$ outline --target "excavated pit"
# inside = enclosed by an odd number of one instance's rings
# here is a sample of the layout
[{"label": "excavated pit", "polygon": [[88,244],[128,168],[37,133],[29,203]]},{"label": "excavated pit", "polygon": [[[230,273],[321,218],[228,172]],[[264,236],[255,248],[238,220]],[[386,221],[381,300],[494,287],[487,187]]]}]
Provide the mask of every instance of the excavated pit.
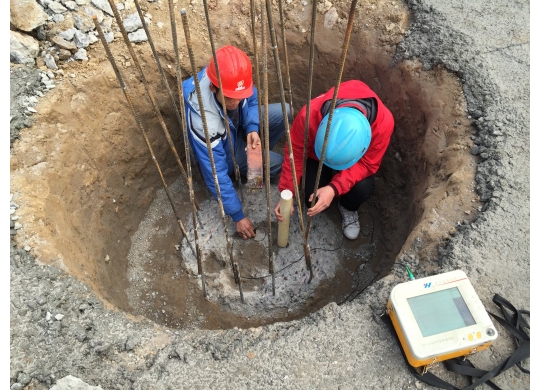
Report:
[{"label": "excavated pit", "polygon": [[[16,238],[21,246],[29,245],[38,260],[57,265],[86,283],[112,307],[173,327],[229,328],[255,326],[302,317],[333,301],[340,302],[356,297],[371,282],[386,275],[399,256],[412,255],[429,265],[436,256],[436,247],[459,221],[473,217],[479,205],[473,189],[475,162],[469,152],[471,129],[459,80],[441,68],[423,72],[421,63],[406,60],[391,67],[393,53],[407,26],[407,10],[393,2],[380,5],[371,29],[364,20],[354,26],[342,80],[358,79],[368,83],[394,115],[396,128],[376,179],[375,193],[359,210],[362,229],[360,237],[354,242],[342,239],[340,214],[335,203],[315,220],[310,236],[315,274],[313,281],[308,285],[297,215],[292,218],[288,248],[272,247],[276,254],[276,297],[272,296],[268,271],[265,192],[246,193],[245,211],[257,228],[257,238],[245,242],[234,235],[232,220],[228,227],[241,270],[246,304],[242,304],[225,255],[225,238],[217,203],[210,198],[199,177],[195,176],[196,195],[202,208],[201,244],[209,296],[204,300],[194,257],[175,220],[154,165],[101,45],[93,46],[88,64],[72,65],[65,72],[71,74],[39,103],[36,124],[15,143],[11,157],[11,185],[23,228]],[[122,41],[117,40],[111,45],[144,125],[193,243],[188,187],[182,177],[136,74]],[[336,80],[346,20],[338,19],[329,29],[327,17],[318,16],[313,97],[328,90]],[[298,10],[289,7],[285,24],[296,112],[306,101],[309,35],[301,30],[309,18],[309,8]],[[135,47],[179,152],[183,150],[179,127],[148,45],[142,44]],[[215,23],[216,45],[235,44],[252,56],[248,14],[230,12],[236,19],[239,33],[229,31],[227,15]],[[151,30],[172,87],[174,59],[167,28]],[[199,70],[211,54],[204,30],[193,39]],[[270,102],[278,102],[275,75],[271,80]],[[277,180],[272,180],[271,207],[278,201]],[[182,47],[184,76],[191,72]],[[336,2],[339,12],[346,15],[346,5]],[[155,7],[154,20],[166,11]],[[272,215],[274,242],[278,225]],[[282,151],[285,135],[274,151]]]}]

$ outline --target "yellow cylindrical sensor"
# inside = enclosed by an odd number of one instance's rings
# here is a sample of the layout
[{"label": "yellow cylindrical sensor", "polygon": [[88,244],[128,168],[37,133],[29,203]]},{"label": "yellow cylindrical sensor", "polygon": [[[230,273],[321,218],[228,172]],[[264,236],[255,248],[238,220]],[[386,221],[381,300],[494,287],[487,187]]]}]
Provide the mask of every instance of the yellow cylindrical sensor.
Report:
[{"label": "yellow cylindrical sensor", "polygon": [[290,213],[292,202],[292,192],[289,190],[284,190],[281,192],[280,205],[280,212],[283,217],[283,221],[278,223],[278,236],[277,243],[279,247],[286,247],[288,242],[289,227],[290,221]]}]

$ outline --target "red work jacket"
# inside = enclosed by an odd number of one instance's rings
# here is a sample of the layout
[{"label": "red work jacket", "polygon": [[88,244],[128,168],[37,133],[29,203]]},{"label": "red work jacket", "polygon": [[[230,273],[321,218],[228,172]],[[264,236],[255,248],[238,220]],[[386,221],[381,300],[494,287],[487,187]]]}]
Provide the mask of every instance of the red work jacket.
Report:
[{"label": "red work jacket", "polygon": [[[363,82],[356,80],[351,80],[340,84],[338,99],[356,99],[375,98],[377,102],[377,115],[371,126],[372,135],[370,144],[364,156],[350,168],[337,172],[333,177],[331,183],[340,195],[347,193],[356,183],[377,172],[384,154],[389,144],[394,127],[394,120],[392,114],[375,93]],[[290,131],[296,174],[299,187],[303,171],[303,149],[306,113],[306,105],[299,112],[292,125]],[[314,144],[319,125],[322,120],[321,108],[325,102],[332,99],[335,88],[331,88],[329,91],[311,100],[310,109],[310,117],[308,134],[307,157],[319,161],[315,153]],[[284,160],[279,185],[280,192],[286,189],[290,190],[295,195],[288,147],[286,143],[284,151]]]}]

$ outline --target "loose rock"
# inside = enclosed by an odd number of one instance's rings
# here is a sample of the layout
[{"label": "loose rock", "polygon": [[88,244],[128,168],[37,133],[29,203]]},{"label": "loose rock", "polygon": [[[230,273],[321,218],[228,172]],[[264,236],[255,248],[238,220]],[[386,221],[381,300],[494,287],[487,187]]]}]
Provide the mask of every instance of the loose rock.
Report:
[{"label": "loose rock", "polygon": [[50,69],[57,70],[58,68],[54,59],[50,54],[46,54],[44,57],[45,62],[46,66]]},{"label": "loose rock", "polygon": [[37,57],[39,50],[39,45],[38,41],[34,38],[28,35],[13,31],[10,31],[10,61],[21,64],[30,65],[35,65],[35,58]]},{"label": "loose rock", "polygon": [[146,33],[144,30],[145,29],[140,29],[135,32],[131,33],[128,34],[128,39],[129,37],[130,42],[137,43],[144,42],[148,40]]},{"label": "loose rock", "polygon": [[114,16],[114,15],[110,6],[107,0],[91,0],[91,3],[98,8],[103,11],[110,15],[110,16]]},{"label": "loose rock", "polygon": [[40,5],[37,4],[35,0],[12,0],[10,3],[10,23],[16,28],[23,31],[29,32],[48,22],[48,16]]},{"label": "loose rock", "polygon": [[68,11],[69,10],[65,7],[59,2],[56,2],[52,1],[48,3],[48,8],[55,13],[60,14],[60,13],[64,13]]},{"label": "loose rock", "polygon": [[85,382],[80,379],[70,375],[64,377],[57,381],[55,385],[50,388],[50,390],[103,390],[101,386],[93,386],[89,385]]},{"label": "loose rock", "polygon": [[88,35],[81,32],[80,31],[76,31],[73,40],[77,48],[85,48],[89,46],[90,42]]},{"label": "loose rock", "polygon": [[[81,48],[73,55],[73,58],[80,61],[88,61],[87,52],[85,49]],[[74,78],[74,75],[73,76]]]},{"label": "loose rock", "polygon": [[[69,29],[61,32],[57,35],[67,41],[69,41],[73,39],[75,34],[77,31],[77,29],[75,28],[71,28]],[[54,39],[56,38],[53,38],[52,41],[56,44],[57,44]],[[68,50],[73,50],[70,48],[65,48]]]}]

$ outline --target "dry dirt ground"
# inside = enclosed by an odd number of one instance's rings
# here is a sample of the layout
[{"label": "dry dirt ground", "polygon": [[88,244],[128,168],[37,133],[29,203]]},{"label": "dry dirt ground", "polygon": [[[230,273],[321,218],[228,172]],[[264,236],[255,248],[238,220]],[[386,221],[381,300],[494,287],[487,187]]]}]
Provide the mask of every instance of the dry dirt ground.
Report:
[{"label": "dry dirt ground", "polygon": [[[365,0],[359,2],[342,80],[359,79],[367,83],[393,112],[397,125],[379,173],[374,195],[361,209],[362,235],[356,243],[339,241],[340,217],[334,204],[313,234],[313,246],[325,240],[324,248],[336,248],[335,271],[321,272],[312,290],[298,290],[283,302],[260,299],[268,284],[246,281],[246,292],[257,298],[249,310],[239,306],[233,280],[218,283],[210,277],[216,299],[202,299],[200,280],[189,266],[180,232],[161,188],[159,177],[100,42],[88,49],[88,61],[61,65],[64,76],[57,74],[55,88],[39,101],[32,128],[22,130],[10,153],[10,188],[22,228],[17,231],[12,261],[18,270],[12,279],[28,284],[29,297],[18,288],[12,294],[12,350],[11,385],[23,374],[31,378],[29,388],[44,388],[69,373],[104,388],[214,388],[254,388],[277,386],[292,388],[355,388],[365,376],[364,388],[418,388],[408,377],[401,362],[391,357],[379,368],[365,353],[379,354],[393,344],[386,331],[379,330],[371,314],[381,311],[391,286],[403,280],[405,263],[421,276],[456,268],[464,268],[475,282],[494,273],[484,269],[490,257],[476,250],[491,240],[486,216],[501,209],[514,210],[500,194],[506,191],[522,192],[527,189],[528,177],[519,178],[519,183],[504,184],[513,167],[500,158],[503,143],[511,130],[503,130],[514,117],[499,117],[495,108],[503,91],[512,95],[498,80],[490,82],[471,52],[481,45],[467,34],[467,26],[450,26],[460,5]],[[185,185],[120,34],[110,45],[167,181],[173,190],[183,221],[190,220],[189,197]],[[327,90],[335,83],[350,1],[322,2],[318,6],[313,97]],[[311,2],[284,2],[285,25],[295,112],[306,102]],[[249,8],[244,0],[209,1],[211,21],[216,47],[231,43],[243,49],[254,59]],[[141,2],[142,9],[151,15],[150,32],[170,85],[176,90],[175,67],[167,1]],[[182,135],[148,43],[133,45],[178,150],[183,150]],[[519,220],[518,241],[505,236],[490,255],[505,257],[517,244],[516,262],[501,272],[529,279],[527,216],[511,211],[512,218]],[[212,54],[201,0],[175,2],[175,10],[187,8],[197,68],[204,67]],[[258,276],[265,265],[264,227],[253,242],[235,241],[236,251],[248,277]],[[219,212],[196,176],[196,196],[205,208],[208,226],[220,226]],[[250,195],[246,212],[265,227],[266,201],[263,192]],[[214,248],[205,247],[207,272],[221,276],[226,266]],[[191,73],[181,22],[177,12],[177,29],[183,79]],[[41,317],[55,310],[75,313],[73,321],[55,328]],[[69,351],[58,349],[69,361],[43,363],[60,340],[74,344]],[[512,388],[530,388],[528,380],[515,369],[502,380]],[[52,308],[25,311],[18,306],[42,296],[50,297]],[[270,102],[280,100],[271,51],[269,51]],[[496,363],[513,344],[505,340],[480,363]],[[323,377],[308,378],[314,366],[309,355],[316,344],[315,359],[326,364]],[[42,327],[48,347],[32,349],[34,327]],[[505,42],[528,42],[523,29],[511,25],[514,31]],[[302,260],[295,275],[277,282],[288,288],[302,279]],[[523,298],[515,305],[528,310],[529,292],[510,294]],[[267,364],[273,367],[254,376],[253,358],[260,355],[259,369]],[[368,367],[392,373],[379,384],[381,375],[366,374]],[[74,277],[67,294],[58,291],[67,275]],[[277,2],[272,9],[279,40],[281,35]],[[488,306],[492,287],[481,286],[481,296]],[[197,369],[213,373],[196,378],[184,373]],[[364,297],[337,307],[372,285]],[[289,360],[311,362],[286,370]],[[245,381],[235,387],[230,381],[232,373]],[[128,0],[123,15],[137,12]],[[527,139],[528,126],[514,136]],[[277,198],[277,187],[272,183],[272,206]],[[484,8],[469,5],[478,18]],[[508,287],[508,283],[495,278],[494,286]],[[69,25],[48,30],[51,36]],[[248,357],[247,363],[237,363],[237,356]],[[41,267],[24,276],[27,267]],[[25,325],[16,330],[19,315]],[[490,67],[495,60],[488,58],[484,66]],[[298,231],[294,217],[291,232]],[[521,102],[517,109],[529,113]],[[322,250],[319,259],[331,256]],[[358,336],[358,329],[370,329]],[[341,368],[331,368],[334,360]]]}]

